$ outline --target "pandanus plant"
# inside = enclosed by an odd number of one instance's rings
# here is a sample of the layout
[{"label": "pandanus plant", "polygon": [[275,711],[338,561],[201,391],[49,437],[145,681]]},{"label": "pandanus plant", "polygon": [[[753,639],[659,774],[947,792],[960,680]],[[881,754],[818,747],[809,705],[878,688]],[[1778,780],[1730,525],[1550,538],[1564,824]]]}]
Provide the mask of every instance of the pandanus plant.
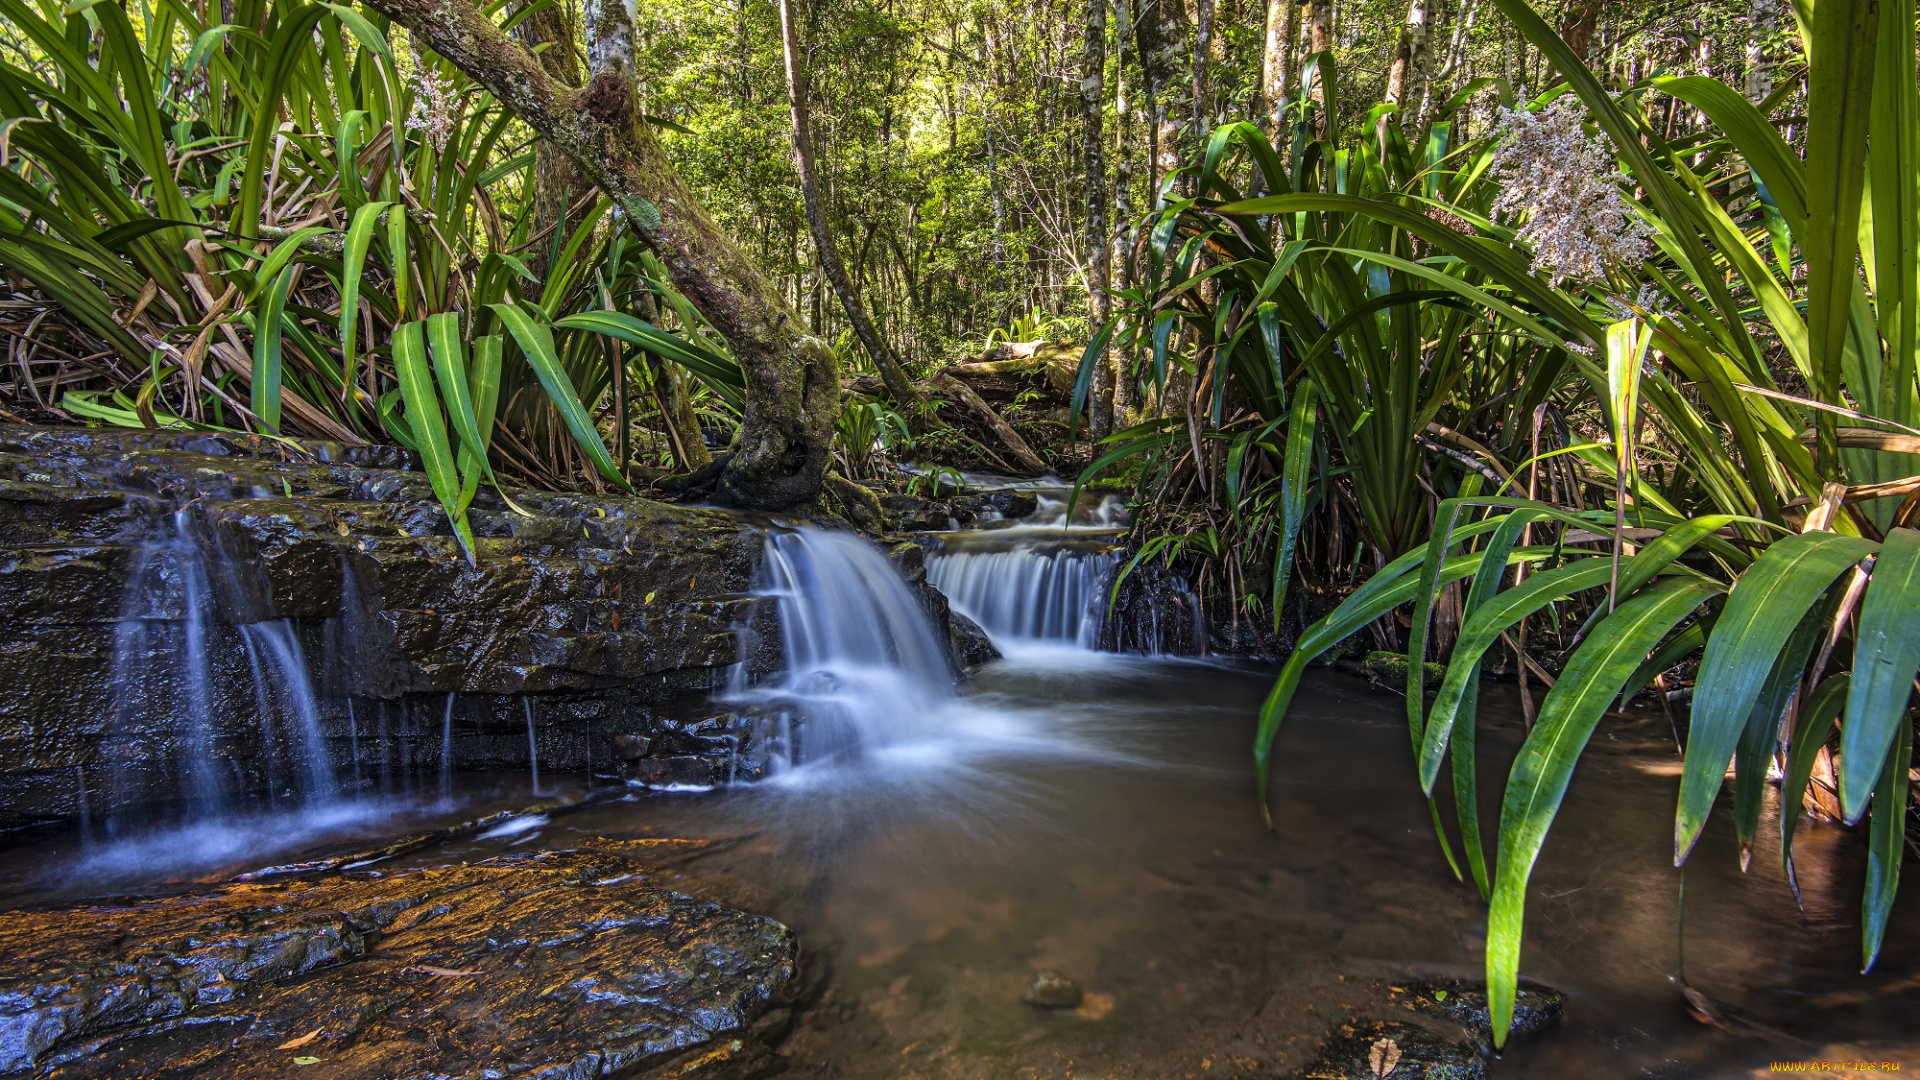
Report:
[{"label": "pandanus plant", "polygon": [[[1493,276],[1508,296],[1533,300],[1531,333],[1596,351],[1592,361],[1575,355],[1609,421],[1612,447],[1581,447],[1590,464],[1612,471],[1613,509],[1582,512],[1500,493],[1441,502],[1428,542],[1388,564],[1303,637],[1263,708],[1254,749],[1263,802],[1273,746],[1305,665],[1316,655],[1396,608],[1412,604],[1409,657],[1424,659],[1434,601],[1443,585],[1466,583],[1463,620],[1439,691],[1427,702],[1418,663],[1410,663],[1406,710],[1422,788],[1431,795],[1449,759],[1469,864],[1490,908],[1486,965],[1498,1044],[1512,1023],[1527,882],[1585,745],[1610,706],[1696,653],[1699,659],[1675,823],[1675,864],[1684,864],[1701,836],[1731,763],[1735,832],[1744,869],[1756,835],[1768,765],[1778,763],[1783,777],[1781,863],[1791,886],[1797,817],[1818,757],[1832,752],[1840,814],[1849,825],[1867,819],[1869,856],[1863,910],[1863,971],[1878,958],[1903,862],[1920,630],[1920,435],[1914,428],[1920,277],[1912,261],[1920,226],[1920,97],[1915,94],[1915,13],[1912,1],[1803,0],[1796,8],[1807,58],[1808,142],[1804,158],[1736,91],[1706,77],[1663,79],[1612,96],[1523,0],[1495,0],[1516,26],[1551,58],[1611,146],[1660,252],[1617,299],[1605,331],[1525,264],[1528,253],[1487,238],[1433,235],[1436,245],[1464,259],[1475,245],[1508,269]],[[1530,616],[1568,598],[1585,598],[1589,612],[1506,780],[1492,872],[1481,862],[1473,790],[1475,689],[1487,649]],[[1717,129],[1681,154],[1647,121],[1640,99],[1660,91],[1697,105]],[[1638,443],[1647,427],[1678,453],[1661,477],[1639,467]],[[1783,391],[1760,341],[1774,339],[1808,391]],[[1279,212],[1278,200],[1256,200],[1223,210]],[[1387,205],[1368,213],[1394,221],[1404,209]],[[1552,545],[1525,542],[1534,531],[1556,534]]]},{"label": "pandanus plant", "polygon": [[[85,420],[130,426],[247,430],[272,439],[294,433],[352,442],[389,438],[418,451],[464,550],[474,553],[466,511],[482,481],[496,484],[495,463],[535,482],[563,486],[582,470],[624,487],[625,473],[599,432],[604,421],[623,450],[633,389],[648,389],[661,362],[676,365],[737,409],[743,382],[736,362],[593,196],[540,235],[529,212],[534,156],[525,130],[505,108],[430,51],[396,56],[384,22],[342,4],[237,0],[228,23],[212,24],[204,5],[162,0],[140,5],[138,27],[120,4],[0,2],[20,62],[0,62],[0,266],[31,283],[46,303],[34,327],[62,325],[89,344],[113,390],[73,390],[47,402]],[[674,315],[676,332],[633,312],[658,308]]]}]

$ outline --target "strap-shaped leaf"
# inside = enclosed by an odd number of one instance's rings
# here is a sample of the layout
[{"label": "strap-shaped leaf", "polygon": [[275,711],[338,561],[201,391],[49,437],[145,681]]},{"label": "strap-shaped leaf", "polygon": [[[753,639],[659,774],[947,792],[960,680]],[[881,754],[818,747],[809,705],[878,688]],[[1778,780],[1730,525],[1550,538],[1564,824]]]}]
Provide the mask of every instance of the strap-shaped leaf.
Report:
[{"label": "strap-shaped leaf", "polygon": [[1736,833],[1738,838],[1740,864],[1744,873],[1749,863],[1753,838],[1758,828],[1768,767],[1779,745],[1780,727],[1787,707],[1800,683],[1813,650],[1824,635],[1830,616],[1836,589],[1829,587],[1827,601],[1815,604],[1802,618],[1777,659],[1750,712],[1736,750],[1734,792]]},{"label": "strap-shaped leaf", "polygon": [[1293,398],[1283,459],[1281,501],[1281,533],[1275,551],[1271,612],[1277,630],[1288,589],[1299,531],[1305,516],[1314,445],[1317,439],[1318,396],[1316,383],[1310,378],[1301,380]]},{"label": "strap-shaped leaf", "polygon": [[1865,809],[1871,779],[1877,776],[1906,711],[1916,671],[1920,671],[1920,531],[1901,527],[1890,531],[1881,549],[1862,606],[1856,639],[1853,673],[1842,737],[1842,769],[1839,786],[1842,810],[1848,824],[1856,823]]},{"label": "strap-shaped leaf", "polygon": [[559,329],[576,329],[612,337],[636,346],[682,366],[709,384],[725,399],[737,407],[743,402],[744,376],[737,361],[680,336],[663,331],[636,317],[620,312],[597,310],[578,313],[555,320],[553,326]]},{"label": "strap-shaped leaf", "polygon": [[537,321],[518,305],[499,303],[490,306],[512,334],[545,390],[549,402],[560,416],[575,440],[604,478],[630,492],[632,488],[615,464],[555,351],[551,332],[545,324]]},{"label": "strap-shaped leaf", "polygon": [[1603,713],[1640,662],[1674,626],[1720,590],[1717,584],[1697,577],[1668,579],[1625,602],[1600,623],[1570,658],[1560,678],[1543,701],[1539,716],[1512,768],[1502,808],[1498,862],[1488,924],[1487,975],[1495,1044],[1504,1045],[1512,1020],[1519,965],[1526,885],[1544,840],[1561,803],[1579,757]]},{"label": "strap-shaped leaf", "polygon": [[[462,479],[459,509],[463,514],[481,475],[499,492],[500,485],[489,464],[490,430],[482,431],[477,415],[468,368],[466,346],[460,335],[459,316],[453,313],[440,313],[426,319],[426,332],[431,347],[433,366],[449,416],[461,443],[457,460]],[[515,513],[527,514],[501,491],[502,498]],[[498,373],[496,360],[492,379],[497,393]],[[491,406],[489,402],[489,430],[491,426]],[[493,347],[497,350],[499,343],[495,337]]]},{"label": "strap-shaped leaf", "polygon": [[441,410],[441,403],[435,392],[422,321],[411,321],[396,326],[392,340],[393,359],[409,427],[435,495],[442,505],[470,563],[476,559],[471,531],[464,510],[460,508],[460,481]]},{"label": "strap-shaped leaf", "polygon": [[359,318],[358,303],[361,279],[374,228],[381,214],[394,204],[388,202],[370,202],[355,211],[350,223],[343,251],[340,290],[340,337],[342,357],[342,382],[349,386],[353,386],[356,354],[356,341]]},{"label": "strap-shaped leaf", "polygon": [[255,345],[254,365],[251,375],[251,406],[255,415],[269,431],[277,434],[280,430],[282,365],[282,319],[294,269],[288,266],[267,286],[254,327]]},{"label": "strap-shaped leaf", "polygon": [[1863,928],[1863,973],[1871,970],[1879,955],[1898,886],[1901,865],[1905,859],[1905,825],[1908,811],[1909,764],[1912,753],[1912,725],[1903,721],[1898,726],[1892,753],[1885,761],[1875,792],[1869,832],[1869,858],[1862,906]]},{"label": "strap-shaped leaf", "polygon": [[1703,654],[1690,725],[1675,826],[1675,865],[1683,863],[1697,840],[1720,789],[1738,738],[1783,646],[1799,622],[1836,577],[1873,550],[1874,544],[1864,539],[1817,532],[1792,535],[1773,543],[1737,581]]}]

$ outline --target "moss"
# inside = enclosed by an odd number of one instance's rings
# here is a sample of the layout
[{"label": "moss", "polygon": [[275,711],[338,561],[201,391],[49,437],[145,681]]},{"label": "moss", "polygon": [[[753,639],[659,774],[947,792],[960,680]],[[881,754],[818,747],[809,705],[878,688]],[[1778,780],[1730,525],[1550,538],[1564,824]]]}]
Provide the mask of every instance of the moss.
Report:
[{"label": "moss", "polygon": [[[1407,657],[1403,654],[1375,650],[1367,656],[1363,664],[1370,681],[1391,689],[1404,690],[1408,679]],[[1443,680],[1446,672],[1445,666],[1437,663],[1425,663],[1423,685],[1426,690],[1437,689]]]}]

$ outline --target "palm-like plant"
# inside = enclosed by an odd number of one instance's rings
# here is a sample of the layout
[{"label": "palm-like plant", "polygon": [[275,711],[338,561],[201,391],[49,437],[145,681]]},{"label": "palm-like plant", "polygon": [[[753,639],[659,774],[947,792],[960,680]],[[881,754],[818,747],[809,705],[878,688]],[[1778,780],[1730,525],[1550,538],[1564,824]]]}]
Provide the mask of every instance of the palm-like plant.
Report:
[{"label": "palm-like plant", "polygon": [[[1584,448],[1591,464],[1613,470],[1613,511],[1582,513],[1511,497],[1444,501],[1428,544],[1387,566],[1307,634],[1264,707],[1254,753],[1263,781],[1275,737],[1306,661],[1396,606],[1413,603],[1411,655],[1422,656],[1439,587],[1472,579],[1447,676],[1430,708],[1411,664],[1407,714],[1428,793],[1450,755],[1457,778],[1472,771],[1473,688],[1487,647],[1546,604],[1585,595],[1590,614],[1506,782],[1494,874],[1475,873],[1490,898],[1488,974],[1498,1039],[1505,1040],[1517,978],[1526,882],[1583,747],[1608,706],[1696,651],[1701,653],[1676,822],[1676,864],[1684,862],[1700,836],[1730,763],[1743,865],[1755,837],[1768,763],[1784,763],[1782,859],[1791,882],[1793,827],[1815,760],[1838,727],[1838,801],[1849,824],[1871,814],[1862,967],[1877,958],[1902,863],[1913,724],[1907,714],[1920,661],[1920,513],[1914,438],[1916,277],[1910,253],[1919,225],[1913,5],[1821,0],[1798,6],[1809,61],[1810,141],[1804,161],[1736,91],[1705,78],[1658,80],[1653,86],[1697,104],[1720,131],[1688,153],[1749,181],[1754,220],[1744,226],[1711,192],[1719,181],[1666,145],[1630,95],[1612,97],[1522,0],[1496,0],[1517,26],[1552,58],[1613,145],[1664,257],[1643,267],[1643,287],[1602,335],[1544,294],[1545,280],[1510,267],[1493,278],[1509,295],[1534,299],[1543,335],[1570,331],[1605,348],[1604,364],[1575,357],[1609,419],[1613,446]],[[1663,478],[1640,470],[1635,445],[1645,420],[1679,453]],[[1596,555],[1519,544],[1536,525],[1604,545]],[[1807,392],[1783,392],[1760,340],[1776,339]],[[1545,562],[1538,572],[1507,586],[1506,566]],[[1468,258],[1460,237],[1435,237],[1447,250]],[[1462,830],[1479,832],[1463,804]],[[1268,201],[1229,209],[1282,209]]]}]

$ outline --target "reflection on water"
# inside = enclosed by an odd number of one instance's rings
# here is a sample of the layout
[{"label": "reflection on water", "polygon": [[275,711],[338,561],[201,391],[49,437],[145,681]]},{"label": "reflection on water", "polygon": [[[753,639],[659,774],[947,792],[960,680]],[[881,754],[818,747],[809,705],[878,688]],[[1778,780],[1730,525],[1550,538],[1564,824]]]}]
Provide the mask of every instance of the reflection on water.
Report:
[{"label": "reflection on water", "polygon": [[[1484,907],[1447,872],[1413,784],[1401,704],[1340,675],[1311,677],[1280,740],[1275,834],[1260,828],[1247,760],[1253,717],[1270,678],[1264,672],[1056,650],[991,664],[918,735],[857,759],[820,762],[755,788],[708,796],[641,795],[552,818],[537,843],[562,847],[602,835],[731,839],[667,877],[675,886],[765,908],[797,928],[831,976],[821,1002],[786,1045],[798,1072],[848,1077],[1075,1077],[1274,1076],[1301,1065],[1324,1033],[1350,1013],[1380,1007],[1380,985],[1419,972],[1478,978],[1484,962]],[[1572,1002],[1564,1027],[1494,1064],[1496,1078],[1751,1076],[1774,1060],[1867,1055],[1920,1062],[1920,952],[1914,890],[1902,897],[1887,951],[1873,976],[1857,976],[1860,843],[1837,829],[1808,825],[1801,869],[1809,910],[1797,912],[1774,861],[1757,857],[1743,880],[1724,810],[1688,871],[1687,979],[1729,1014],[1728,1030],[1706,1029],[1685,1017],[1675,983],[1679,873],[1670,867],[1673,750],[1662,718],[1635,724],[1609,720],[1581,768],[1536,875],[1523,972],[1566,990]],[[1067,972],[1089,991],[1080,1010],[1046,1014],[1019,1001],[1028,979],[1045,967]],[[1484,724],[1485,772],[1498,778],[1519,742],[1517,723]],[[1502,689],[1489,685],[1483,715],[1518,714]],[[479,858],[495,845],[477,841],[434,856]]]},{"label": "reflection on water", "polygon": [[[434,864],[607,837],[692,837],[727,841],[659,872],[669,886],[767,910],[798,929],[826,986],[782,1049],[800,1077],[1275,1077],[1301,1065],[1327,1029],[1382,1004],[1380,986],[1419,972],[1478,978],[1484,959],[1484,907],[1447,872],[1413,783],[1401,703],[1336,674],[1309,677],[1277,752],[1276,834],[1260,828],[1247,757],[1267,672],[1060,650],[989,664],[965,690],[869,753],[804,762],[770,782],[709,795],[641,793],[513,822],[405,859]],[[1608,719],[1580,768],[1536,874],[1523,972],[1570,995],[1565,1025],[1493,1064],[1493,1077],[1759,1077],[1771,1060],[1870,1057],[1920,1063],[1920,896],[1906,890],[1875,974],[1856,975],[1861,840],[1833,827],[1806,825],[1799,868],[1808,910],[1796,910],[1773,857],[1757,857],[1743,879],[1725,809],[1713,821],[1687,873],[1686,978],[1730,1017],[1728,1029],[1707,1029],[1685,1017],[1675,985],[1679,874],[1670,865],[1673,743],[1658,715],[1638,724]],[[1483,707],[1483,775],[1498,779],[1519,740],[1509,691],[1489,684]],[[1041,968],[1065,971],[1088,991],[1080,1009],[1047,1013],[1021,1003],[1021,989]],[[1777,827],[1767,825],[1755,854],[1777,850]]]}]

